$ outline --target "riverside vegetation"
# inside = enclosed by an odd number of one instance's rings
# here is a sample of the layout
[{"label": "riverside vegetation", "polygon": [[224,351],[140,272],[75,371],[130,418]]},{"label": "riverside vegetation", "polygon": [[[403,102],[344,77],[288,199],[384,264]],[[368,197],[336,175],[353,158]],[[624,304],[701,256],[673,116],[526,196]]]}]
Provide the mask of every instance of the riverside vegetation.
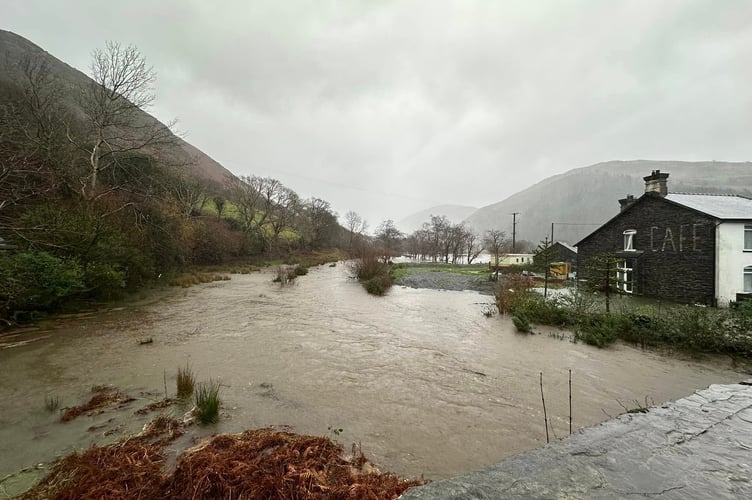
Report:
[{"label": "riverside vegetation", "polygon": [[505,275],[496,290],[495,300],[498,311],[512,316],[519,331],[526,331],[526,326],[530,323],[563,327],[573,330],[575,339],[600,347],[605,347],[618,339],[642,346],[668,347],[695,353],[720,353],[743,357],[752,356],[752,302],[742,302],[728,309],[672,304],[625,307],[620,310],[606,312],[599,296],[586,289],[579,288],[547,298],[530,290],[531,282],[523,275]]},{"label": "riverside vegetation", "polygon": [[60,62],[43,52],[9,53],[4,61],[4,78],[0,80],[0,327],[33,320],[45,313],[115,299],[156,282],[182,286],[230,278],[215,271],[197,271],[208,266],[247,269],[250,264],[299,261],[302,255],[352,244],[363,234],[361,225],[349,232],[341,227],[328,201],[316,198],[303,199],[276,179],[261,176],[231,177],[224,171],[208,171],[196,166],[183,141],[172,131],[173,124],[164,125],[142,111],[154,102],[153,84],[156,75],[135,47],[109,43],[104,49],[94,51],[90,78],[70,75]]}]

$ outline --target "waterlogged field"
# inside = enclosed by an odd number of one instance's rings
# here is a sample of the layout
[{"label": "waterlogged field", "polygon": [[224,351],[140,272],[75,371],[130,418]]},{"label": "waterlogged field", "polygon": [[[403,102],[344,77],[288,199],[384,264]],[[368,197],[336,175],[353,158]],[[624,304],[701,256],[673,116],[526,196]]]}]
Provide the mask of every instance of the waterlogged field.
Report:
[{"label": "waterlogged field", "polygon": [[[697,359],[670,357],[620,344],[604,349],[570,342],[560,331],[538,328],[542,335],[518,335],[509,319],[497,316],[488,319],[481,313],[493,298],[470,291],[446,291],[393,287],[385,297],[369,296],[342,265],[316,267],[287,286],[272,283],[273,269],[168,292],[158,301],[90,317],[57,319],[38,331],[18,332],[0,337],[0,363],[5,381],[0,387],[0,478],[94,443],[110,442],[138,430],[153,416],[133,415],[136,410],[167,395],[174,396],[177,368],[190,365],[198,380],[218,380],[223,403],[218,423],[192,430],[202,435],[275,425],[301,433],[334,437],[347,448],[357,442],[375,463],[402,476],[438,479],[466,472],[545,444],[539,378],[542,371],[546,402],[555,437],[568,434],[568,374],[571,369],[574,428],[593,425],[637,405],[680,398],[714,383],[735,383],[748,378],[723,357]],[[92,386],[110,384],[135,400],[117,409],[60,423],[60,410],[87,401]],[[189,407],[172,406],[163,411],[180,417]],[[57,399],[61,408],[48,412],[44,400]],[[190,445],[189,437],[174,446]]]}]

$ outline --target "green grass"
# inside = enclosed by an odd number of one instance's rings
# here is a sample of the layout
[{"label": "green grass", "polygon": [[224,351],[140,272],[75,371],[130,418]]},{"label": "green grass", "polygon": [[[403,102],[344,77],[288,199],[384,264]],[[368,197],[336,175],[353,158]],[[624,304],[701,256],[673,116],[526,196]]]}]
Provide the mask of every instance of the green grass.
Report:
[{"label": "green grass", "polygon": [[186,364],[185,368],[178,368],[176,381],[177,387],[177,397],[181,399],[187,399],[194,393],[195,378],[190,365]]},{"label": "green grass", "polygon": [[221,400],[219,394],[219,390],[220,386],[218,382],[210,380],[208,382],[200,383],[196,386],[194,397],[196,407],[195,414],[198,421],[202,424],[217,423],[219,416],[219,409],[221,405]]}]

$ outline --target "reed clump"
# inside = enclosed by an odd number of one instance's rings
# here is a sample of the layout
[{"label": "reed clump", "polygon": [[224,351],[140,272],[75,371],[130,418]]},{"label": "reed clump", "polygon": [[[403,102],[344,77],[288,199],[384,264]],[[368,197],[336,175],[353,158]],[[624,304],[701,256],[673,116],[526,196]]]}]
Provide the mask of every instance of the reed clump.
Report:
[{"label": "reed clump", "polygon": [[183,368],[179,367],[177,373],[176,381],[177,391],[177,397],[180,399],[185,399],[189,398],[193,395],[195,384],[195,377],[189,364]]},{"label": "reed clump", "polygon": [[195,390],[194,398],[195,406],[195,416],[198,421],[203,424],[216,423],[219,418],[219,411],[221,404],[221,399],[219,395],[220,384],[217,381],[209,380],[210,381],[197,384]]},{"label": "reed clump", "polygon": [[51,413],[55,411],[59,408],[60,404],[59,397],[55,396],[51,396],[47,395],[49,396],[45,396],[45,409]]}]

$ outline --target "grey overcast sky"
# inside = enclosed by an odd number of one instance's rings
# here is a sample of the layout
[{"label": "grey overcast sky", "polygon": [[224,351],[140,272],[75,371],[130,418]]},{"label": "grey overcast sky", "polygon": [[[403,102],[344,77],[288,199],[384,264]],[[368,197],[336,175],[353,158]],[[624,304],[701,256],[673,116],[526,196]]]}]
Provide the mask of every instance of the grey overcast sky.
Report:
[{"label": "grey overcast sky", "polygon": [[69,64],[87,73],[91,51],[109,40],[135,44],[158,72],[156,105],[150,111],[164,121],[177,117],[187,140],[237,174],[274,176],[303,196],[326,198],[340,215],[352,209],[367,217],[372,228],[385,218],[400,219],[417,210],[444,203],[481,206],[496,202],[553,174],[611,159],[752,160],[752,0],[539,0],[501,1],[207,0],[131,0],[111,3],[100,0],[1,0],[0,27],[22,35]]}]

